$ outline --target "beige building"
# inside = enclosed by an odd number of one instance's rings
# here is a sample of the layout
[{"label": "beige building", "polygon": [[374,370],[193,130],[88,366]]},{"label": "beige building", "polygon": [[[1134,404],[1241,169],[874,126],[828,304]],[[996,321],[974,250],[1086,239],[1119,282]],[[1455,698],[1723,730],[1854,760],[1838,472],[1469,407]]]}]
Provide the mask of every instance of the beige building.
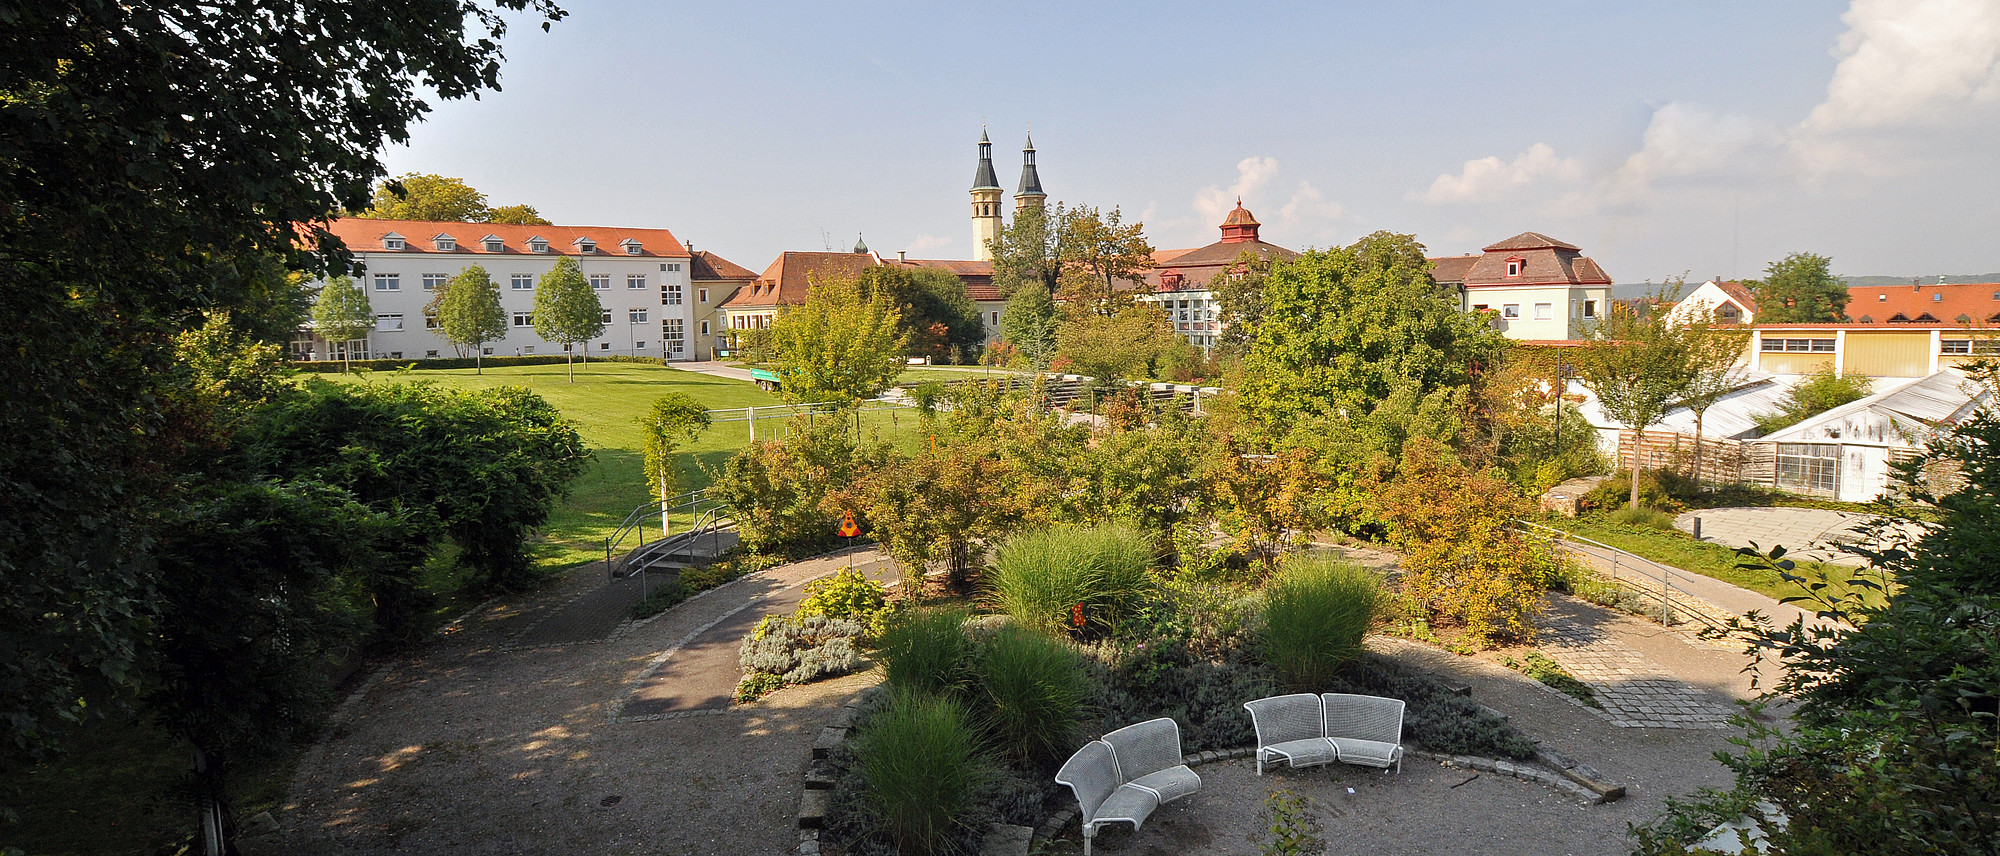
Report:
[{"label": "beige building", "polygon": [[1433,258],[1433,278],[1441,284],[1459,289],[1463,311],[1491,311],[1495,328],[1516,340],[1555,341],[1583,339],[1592,325],[1609,309],[1611,279],[1595,261],[1581,255],[1580,248],[1536,232],[1526,232],[1483,248],[1481,255]]},{"label": "beige building", "polygon": [[1220,241],[1199,248],[1157,251],[1153,257],[1155,266],[1144,274],[1144,288],[1136,300],[1163,309],[1176,334],[1204,351],[1217,345],[1221,331],[1220,308],[1210,284],[1221,277],[1227,277],[1243,252],[1282,262],[1299,257],[1299,252],[1261,241],[1260,224],[1239,200],[1220,227]]}]

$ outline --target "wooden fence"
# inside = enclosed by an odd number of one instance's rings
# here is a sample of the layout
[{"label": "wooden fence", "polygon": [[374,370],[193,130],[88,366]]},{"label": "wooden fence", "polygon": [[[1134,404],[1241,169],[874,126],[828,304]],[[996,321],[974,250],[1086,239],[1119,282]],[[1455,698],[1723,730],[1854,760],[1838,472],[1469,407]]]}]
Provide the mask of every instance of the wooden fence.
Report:
[{"label": "wooden fence", "polygon": [[[1712,484],[1744,483],[1771,484],[1775,474],[1775,465],[1770,444],[1746,444],[1736,440],[1694,437],[1676,432],[1647,431],[1639,449],[1642,465],[1648,469],[1666,469],[1692,478],[1697,441],[1701,447],[1700,480]],[[1616,468],[1621,471],[1630,469],[1636,432],[1626,430],[1620,432]]]}]

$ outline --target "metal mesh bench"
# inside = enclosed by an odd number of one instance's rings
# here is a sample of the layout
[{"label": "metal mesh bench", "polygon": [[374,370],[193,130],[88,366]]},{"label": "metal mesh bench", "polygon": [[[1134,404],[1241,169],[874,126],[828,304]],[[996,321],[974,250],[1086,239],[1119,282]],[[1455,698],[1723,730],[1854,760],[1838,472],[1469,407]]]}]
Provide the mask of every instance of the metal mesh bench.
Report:
[{"label": "metal mesh bench", "polygon": [[1200,789],[1201,779],[1182,762],[1178,726],[1171,718],[1159,718],[1121,728],[1086,744],[1068,759],[1054,779],[1072,790],[1081,808],[1085,856],[1089,856],[1095,831],[1104,824],[1116,822],[1130,823],[1136,831],[1159,805],[1194,794]]},{"label": "metal mesh bench", "polygon": [[1244,703],[1251,715],[1258,739],[1256,758],[1258,775],[1262,775],[1266,761],[1282,758],[1294,768],[1327,764],[1335,761],[1385,768],[1394,765],[1399,773],[1403,751],[1400,743],[1404,701],[1371,696],[1330,693],[1276,696]]}]

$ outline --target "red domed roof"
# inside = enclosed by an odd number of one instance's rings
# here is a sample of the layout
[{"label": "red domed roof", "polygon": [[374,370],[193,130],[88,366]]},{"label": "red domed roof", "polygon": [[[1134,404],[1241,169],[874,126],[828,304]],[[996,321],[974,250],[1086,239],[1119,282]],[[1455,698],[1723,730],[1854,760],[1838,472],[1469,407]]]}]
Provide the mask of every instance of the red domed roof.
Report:
[{"label": "red domed roof", "polygon": [[1244,208],[1239,197],[1236,207],[1230,212],[1222,225],[1226,227],[1233,226],[1252,226],[1261,225],[1248,210]]},{"label": "red domed roof", "polygon": [[1236,243],[1257,241],[1260,224],[1248,210],[1244,208],[1239,197],[1235,208],[1230,212],[1221,226],[1222,243]]}]

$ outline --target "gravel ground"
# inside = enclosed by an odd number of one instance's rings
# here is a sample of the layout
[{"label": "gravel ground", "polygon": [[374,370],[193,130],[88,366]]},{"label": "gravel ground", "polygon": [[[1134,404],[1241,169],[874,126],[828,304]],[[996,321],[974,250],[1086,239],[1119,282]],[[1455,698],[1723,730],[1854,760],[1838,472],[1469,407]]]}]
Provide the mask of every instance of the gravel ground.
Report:
[{"label": "gravel ground", "polygon": [[341,711],[325,740],[303,760],[282,817],[284,844],[269,851],[302,854],[440,853],[495,854],[780,853],[797,846],[794,818],[811,741],[830,713],[875,678],[861,675],[780,691],[753,705],[677,719],[611,724],[607,710],[659,653],[750,597],[782,590],[826,569],[810,563],[769,570],[695,599],[611,642],[525,650],[501,650],[528,615],[563,603],[587,586],[604,585],[600,569],[588,566],[525,604],[490,604],[418,656],[388,665]]}]

